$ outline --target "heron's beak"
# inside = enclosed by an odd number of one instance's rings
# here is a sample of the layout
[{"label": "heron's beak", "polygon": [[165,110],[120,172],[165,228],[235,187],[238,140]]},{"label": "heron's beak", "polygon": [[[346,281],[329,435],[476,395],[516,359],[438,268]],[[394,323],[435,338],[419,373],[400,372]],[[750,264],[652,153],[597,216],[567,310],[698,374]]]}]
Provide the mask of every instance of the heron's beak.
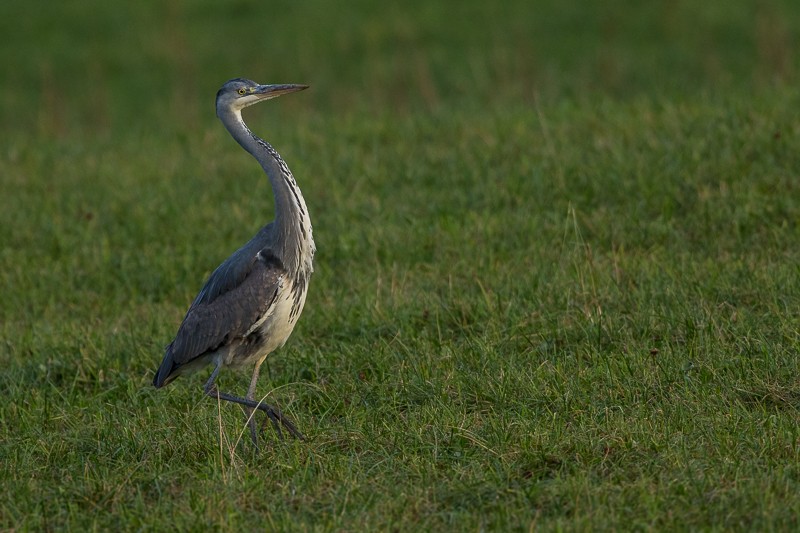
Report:
[{"label": "heron's beak", "polygon": [[280,96],[286,94],[303,90],[308,88],[308,85],[296,84],[280,84],[276,85],[259,85],[252,94],[256,95],[259,99],[268,99]]}]

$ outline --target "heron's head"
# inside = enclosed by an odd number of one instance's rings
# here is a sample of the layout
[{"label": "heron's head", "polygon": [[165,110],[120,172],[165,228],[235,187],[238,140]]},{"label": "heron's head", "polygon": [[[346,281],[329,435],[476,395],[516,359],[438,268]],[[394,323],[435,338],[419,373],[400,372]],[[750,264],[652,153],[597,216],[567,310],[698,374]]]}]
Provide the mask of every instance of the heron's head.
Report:
[{"label": "heron's head", "polygon": [[237,78],[228,81],[221,87],[216,96],[216,106],[218,116],[222,110],[231,110],[238,113],[244,108],[259,102],[308,88],[308,85],[292,84],[262,85],[250,80],[242,78]]}]

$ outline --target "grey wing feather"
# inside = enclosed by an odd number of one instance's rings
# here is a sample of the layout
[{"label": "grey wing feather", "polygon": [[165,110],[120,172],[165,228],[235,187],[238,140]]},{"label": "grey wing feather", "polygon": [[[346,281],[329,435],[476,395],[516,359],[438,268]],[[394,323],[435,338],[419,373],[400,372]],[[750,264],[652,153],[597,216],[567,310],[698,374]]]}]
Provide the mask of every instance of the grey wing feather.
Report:
[{"label": "grey wing feather", "polygon": [[253,250],[248,250],[249,246],[245,246],[238,250],[225,261],[213,272],[204,286],[198,294],[190,309],[195,307],[203,303],[211,303],[222,294],[226,293],[243,283],[244,279],[250,274],[257,256]]},{"label": "grey wing feather", "polygon": [[154,384],[158,387],[171,381],[170,376],[181,366],[207,353],[215,350],[234,339],[243,337],[256,322],[267,312],[277,296],[286,272],[279,260],[263,249],[248,262],[240,267],[224,269],[228,261],[219,267],[211,277],[188,311],[173,342],[167,347],[165,357],[154,379]]}]

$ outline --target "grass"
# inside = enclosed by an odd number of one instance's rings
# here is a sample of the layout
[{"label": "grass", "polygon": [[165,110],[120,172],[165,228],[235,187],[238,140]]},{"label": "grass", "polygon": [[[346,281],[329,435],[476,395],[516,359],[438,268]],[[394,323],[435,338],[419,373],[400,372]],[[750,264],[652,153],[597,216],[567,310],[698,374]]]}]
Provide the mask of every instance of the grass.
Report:
[{"label": "grass", "polygon": [[[800,514],[800,318],[800,134],[797,80],[798,7],[787,1],[652,4],[510,3],[409,4],[381,9],[360,1],[344,12],[321,2],[267,4],[242,0],[229,6],[207,2],[24,10],[13,2],[0,8],[1,49],[12,76],[0,79],[0,223],[0,359],[6,400],[0,409],[0,528],[9,530],[104,529],[432,530],[626,529],[793,530]],[[271,192],[257,165],[232,142],[213,116],[212,98],[221,81],[240,74],[264,81],[310,82],[312,90],[249,110],[247,122],[281,151],[305,192],[319,249],[305,313],[286,347],[269,358],[259,390],[282,406],[310,440],[278,442],[270,432],[260,455],[238,442],[246,435],[240,410],[201,397],[202,374],[157,391],[150,386],[153,373],[189,302],[212,269],[271,216]],[[227,373],[221,387],[242,392],[249,377]]]}]

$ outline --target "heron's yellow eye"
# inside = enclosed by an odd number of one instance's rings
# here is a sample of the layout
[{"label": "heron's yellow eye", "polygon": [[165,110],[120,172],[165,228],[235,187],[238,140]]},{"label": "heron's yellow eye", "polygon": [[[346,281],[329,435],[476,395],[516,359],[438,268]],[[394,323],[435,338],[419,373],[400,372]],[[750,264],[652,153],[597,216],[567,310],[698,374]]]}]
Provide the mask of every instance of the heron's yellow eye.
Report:
[{"label": "heron's yellow eye", "polygon": [[245,88],[241,88],[237,91],[239,95],[245,95],[247,91],[246,90]]}]

